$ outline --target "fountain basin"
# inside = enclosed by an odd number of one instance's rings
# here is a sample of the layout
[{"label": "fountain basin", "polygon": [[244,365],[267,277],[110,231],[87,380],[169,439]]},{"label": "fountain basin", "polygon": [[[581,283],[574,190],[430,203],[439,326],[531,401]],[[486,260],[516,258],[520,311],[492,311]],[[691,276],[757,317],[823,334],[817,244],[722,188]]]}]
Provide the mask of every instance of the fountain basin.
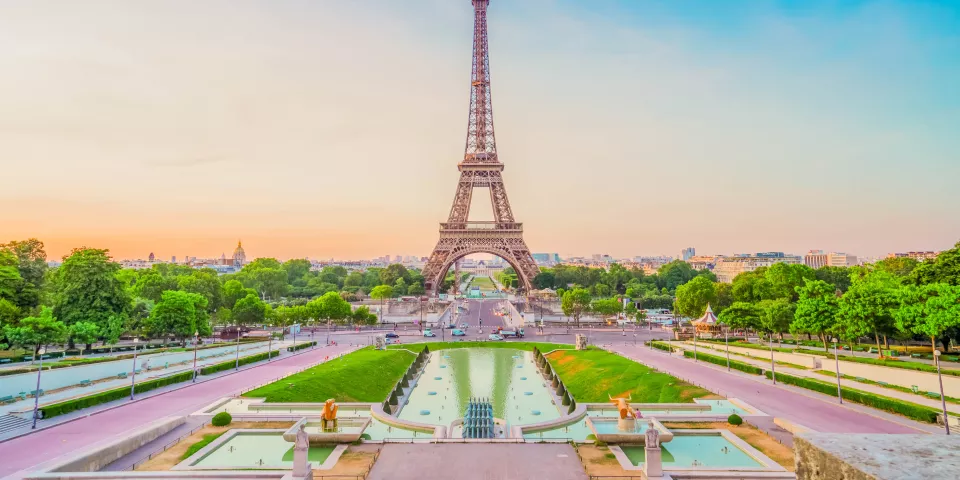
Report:
[{"label": "fountain basin", "polygon": [[355,442],[360,439],[364,431],[370,424],[370,417],[356,417],[338,418],[336,431],[323,431],[320,418],[315,417],[311,418],[305,417],[294,424],[291,428],[284,432],[282,436],[285,441],[292,443],[296,441],[296,435],[300,425],[304,425],[304,429],[308,435],[310,445],[324,445]]},{"label": "fountain basin", "polygon": [[632,444],[645,445],[645,433],[648,427],[648,421],[652,420],[654,426],[660,433],[660,444],[669,442],[673,440],[674,436],[672,432],[661,424],[658,420],[654,419],[641,418],[636,420],[636,428],[631,431],[625,431],[621,428],[619,418],[603,418],[587,417],[587,426],[593,431],[595,438],[599,441],[610,443],[627,443]]}]

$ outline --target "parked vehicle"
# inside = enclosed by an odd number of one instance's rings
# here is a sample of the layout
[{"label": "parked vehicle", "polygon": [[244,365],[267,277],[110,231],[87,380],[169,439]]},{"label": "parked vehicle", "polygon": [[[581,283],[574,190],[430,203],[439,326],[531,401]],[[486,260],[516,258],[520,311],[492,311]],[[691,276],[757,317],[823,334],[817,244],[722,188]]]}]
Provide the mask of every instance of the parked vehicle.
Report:
[{"label": "parked vehicle", "polygon": [[385,337],[389,339],[395,339],[399,338],[399,335],[397,333],[391,332],[387,332],[389,333],[386,333]]},{"label": "parked vehicle", "polygon": [[467,323],[461,323],[460,325],[460,329],[466,330],[469,326]]},{"label": "parked vehicle", "polygon": [[498,341],[500,341],[504,340],[504,337],[498,334],[490,334],[488,337],[489,340]]},{"label": "parked vehicle", "polygon": [[524,332],[522,328],[513,331],[503,330],[498,331],[498,334],[503,337],[507,337],[522,338],[524,337]]},{"label": "parked vehicle", "polygon": [[466,334],[463,330],[459,329],[455,329],[452,331],[452,335],[455,336],[465,336]]},{"label": "parked vehicle", "polygon": [[436,337],[436,334],[431,331],[433,330],[427,329],[425,331],[424,329],[423,336],[426,337]]}]

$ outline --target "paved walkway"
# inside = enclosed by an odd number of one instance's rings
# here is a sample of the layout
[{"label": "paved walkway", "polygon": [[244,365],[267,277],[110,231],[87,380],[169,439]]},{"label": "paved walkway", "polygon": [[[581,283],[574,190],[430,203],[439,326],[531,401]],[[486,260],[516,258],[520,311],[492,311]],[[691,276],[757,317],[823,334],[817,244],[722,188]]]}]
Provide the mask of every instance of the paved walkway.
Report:
[{"label": "paved walkway", "polygon": [[816,431],[834,433],[934,433],[941,429],[901,417],[856,405],[839,405],[835,398],[798,388],[781,385],[775,386],[767,379],[738,372],[727,372],[725,368],[703,363],[696,363],[692,360],[644,346],[613,344],[606,348],[622,355],[706,388],[723,396],[741,399],[771,416],[782,418]]},{"label": "paved walkway", "polygon": [[99,443],[107,443],[129,431],[164,417],[189,414],[219,398],[235,394],[250,387],[266,383],[306,367],[322,362],[325,356],[333,356],[358,348],[343,345],[328,347],[318,347],[302,354],[289,356],[236,373],[127,404],[120,407],[96,413],[22,437],[0,443],[3,460],[0,464],[0,477],[19,478],[25,473],[59,461],[83,448]]},{"label": "paved walkway", "polygon": [[[934,399],[924,396],[875,385],[841,378],[841,386],[868,392],[887,397],[894,398],[940,410],[942,406],[940,399]],[[776,372],[795,376],[808,378],[835,383],[837,377],[823,375],[811,370],[802,370],[777,364]],[[750,364],[766,369],[770,369],[770,362],[758,359],[735,354],[731,352],[730,360]],[[725,356],[722,345],[718,347],[708,344],[698,343],[697,351],[716,356]],[[945,404],[949,413],[960,414],[960,405],[949,403]],[[693,343],[684,343],[674,342],[670,344],[686,350],[693,351]],[[889,383],[896,384],[896,378],[890,378]],[[823,359],[825,366],[829,359]],[[832,361],[829,366],[833,367]]]},{"label": "paved walkway", "polygon": [[584,480],[588,479],[573,447],[567,444],[385,444],[367,480],[419,480],[423,479],[498,480],[529,479],[534,480]]}]

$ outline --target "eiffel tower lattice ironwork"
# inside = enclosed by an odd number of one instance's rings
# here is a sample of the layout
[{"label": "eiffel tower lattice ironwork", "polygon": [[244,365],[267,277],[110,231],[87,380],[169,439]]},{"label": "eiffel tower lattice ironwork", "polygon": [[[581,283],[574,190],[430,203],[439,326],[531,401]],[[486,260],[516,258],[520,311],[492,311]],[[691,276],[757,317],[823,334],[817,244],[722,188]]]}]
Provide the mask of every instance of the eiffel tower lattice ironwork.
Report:
[{"label": "eiffel tower lattice ironwork", "polygon": [[[523,238],[522,223],[515,222],[502,177],[504,165],[499,161],[495,141],[491,92],[487,24],[487,10],[490,0],[472,0],[475,13],[470,105],[465,155],[458,167],[461,174],[448,221],[440,224],[440,238],[423,271],[426,289],[429,294],[435,294],[447,271],[456,260],[473,253],[489,253],[503,258],[516,270],[521,288],[530,292],[533,278],[540,272]],[[468,221],[473,192],[476,187],[489,188],[494,220],[490,222]]]}]

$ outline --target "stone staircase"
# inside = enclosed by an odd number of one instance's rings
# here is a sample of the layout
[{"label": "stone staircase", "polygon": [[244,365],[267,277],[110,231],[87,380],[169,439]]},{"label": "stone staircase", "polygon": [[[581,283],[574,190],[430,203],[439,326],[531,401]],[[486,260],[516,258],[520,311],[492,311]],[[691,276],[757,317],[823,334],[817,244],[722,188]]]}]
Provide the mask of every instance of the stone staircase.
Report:
[{"label": "stone staircase", "polygon": [[0,434],[27,426],[31,424],[31,421],[17,416],[9,415],[2,415],[0,418]]}]

